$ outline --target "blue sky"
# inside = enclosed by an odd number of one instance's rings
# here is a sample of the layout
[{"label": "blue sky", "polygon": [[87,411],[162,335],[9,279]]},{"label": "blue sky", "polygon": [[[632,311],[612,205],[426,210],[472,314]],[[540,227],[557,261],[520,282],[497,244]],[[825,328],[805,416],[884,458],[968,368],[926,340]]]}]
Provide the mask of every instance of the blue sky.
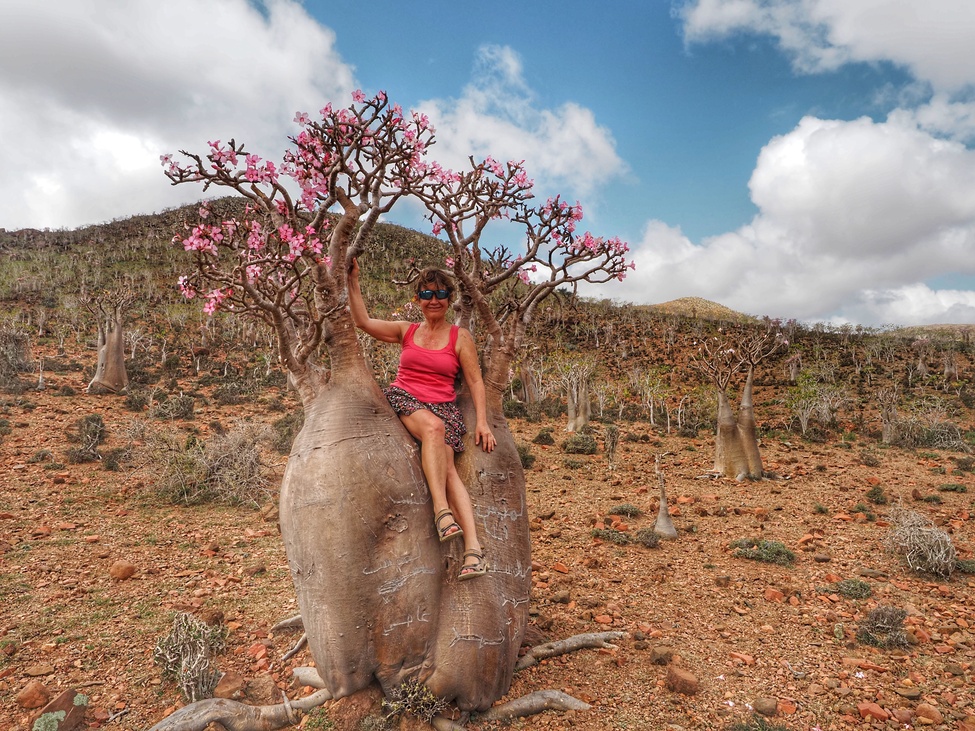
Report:
[{"label": "blue sky", "polygon": [[[402,3],[313,0],[131,0],[122,4],[108,0],[7,0],[0,9],[0,139],[18,141],[0,150],[0,191],[0,227],[74,227],[196,200],[201,191],[167,186],[157,157],[180,148],[203,152],[208,140],[235,137],[269,157],[280,158],[296,111],[316,112],[327,100],[345,104],[352,89],[385,90],[395,102],[430,113],[439,131],[433,156],[457,167],[470,155],[525,160],[542,196],[560,192],[586,208],[585,229],[629,240],[638,268],[625,282],[586,293],[628,302],[653,303],[685,296],[705,297],[750,314],[872,326],[975,321],[975,4],[967,0],[621,0],[595,7],[591,2]],[[406,206],[389,219],[424,230],[424,224]]]}]

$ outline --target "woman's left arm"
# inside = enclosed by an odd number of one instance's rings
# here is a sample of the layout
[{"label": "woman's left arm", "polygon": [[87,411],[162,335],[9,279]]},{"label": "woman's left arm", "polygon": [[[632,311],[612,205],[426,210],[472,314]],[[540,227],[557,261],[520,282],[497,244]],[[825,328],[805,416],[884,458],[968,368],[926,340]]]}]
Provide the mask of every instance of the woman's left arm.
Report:
[{"label": "woman's left arm", "polygon": [[464,328],[459,328],[457,343],[457,352],[466,385],[471,394],[476,413],[475,444],[479,444],[486,452],[492,452],[496,444],[496,440],[487,422],[486,409],[486,395],[475,344],[471,333]]}]

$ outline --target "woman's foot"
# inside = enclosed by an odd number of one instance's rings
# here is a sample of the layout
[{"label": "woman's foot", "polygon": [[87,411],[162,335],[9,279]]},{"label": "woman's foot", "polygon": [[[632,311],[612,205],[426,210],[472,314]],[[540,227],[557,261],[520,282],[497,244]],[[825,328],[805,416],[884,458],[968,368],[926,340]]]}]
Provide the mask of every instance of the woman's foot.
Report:
[{"label": "woman's foot", "polygon": [[[464,558],[465,562],[459,575],[459,580],[463,581],[482,576],[486,573],[487,566],[482,551],[476,550],[469,550],[464,552]],[[473,561],[468,562],[468,558],[473,558]]]},{"label": "woman's foot", "polygon": [[463,536],[463,531],[460,525],[454,519],[453,513],[449,508],[445,508],[437,513],[435,517],[435,526],[438,533],[440,542],[443,543],[457,537]]}]

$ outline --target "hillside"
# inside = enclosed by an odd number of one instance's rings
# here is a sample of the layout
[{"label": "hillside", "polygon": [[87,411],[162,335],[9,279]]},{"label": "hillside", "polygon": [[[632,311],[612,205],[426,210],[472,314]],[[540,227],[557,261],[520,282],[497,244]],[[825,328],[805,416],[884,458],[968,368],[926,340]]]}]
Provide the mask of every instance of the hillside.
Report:
[{"label": "hillside", "polygon": [[[517,674],[509,698],[543,688],[557,688],[591,704],[587,711],[542,714],[502,725],[470,722],[470,729],[832,729],[918,727],[958,731],[975,730],[975,580],[972,576],[975,479],[974,349],[963,331],[895,332],[789,326],[789,348],[762,364],[756,378],[755,405],[765,466],[779,478],[747,483],[713,476],[715,391],[694,366],[702,338],[719,337],[721,327],[764,327],[714,303],[690,297],[648,308],[583,300],[560,292],[539,311],[507,406],[513,435],[524,450],[533,547],[530,639],[535,643],[609,629],[627,633],[615,646],[553,658]],[[302,409],[278,367],[267,331],[225,317],[205,318],[195,302],[183,302],[172,283],[188,262],[169,242],[193,207],[71,231],[0,233],[0,475],[0,729],[31,730],[36,712],[31,700],[73,689],[88,695],[87,727],[142,731],[183,703],[177,686],[153,660],[153,650],[170,630],[175,612],[205,617],[229,632],[216,664],[245,701],[261,704],[306,693],[291,681],[291,669],[311,662],[306,650],[285,659],[299,636],[271,628],[297,609],[276,522],[275,492]],[[80,303],[84,291],[130,286],[138,295],[126,321],[129,392],[120,396],[84,394],[95,363],[94,321]],[[948,537],[962,562],[949,578],[915,571],[885,547],[906,511],[931,521]],[[380,249],[364,257],[367,294],[379,310],[397,308],[403,295],[389,284],[394,268],[431,255],[424,235],[383,225]],[[588,359],[597,365],[591,389],[595,454],[567,451],[560,369]],[[649,549],[632,538],[657,516],[658,458],[679,538]],[[260,467],[238,460],[233,487],[200,485],[197,471],[220,449],[247,456],[258,443]],[[513,399],[526,372],[536,375],[547,393],[533,404]],[[764,554],[783,563],[748,559],[747,542],[765,539],[791,553]],[[897,438],[884,442],[883,397],[895,393]],[[885,635],[870,612],[886,607],[887,617],[903,613],[901,634]],[[305,728],[341,728],[341,707],[329,709],[332,727],[319,714],[305,717]],[[799,400],[803,387],[820,399],[802,429]],[[389,362],[378,349],[373,355],[380,380],[388,375]],[[621,435],[615,454],[606,450],[611,426]]]}]

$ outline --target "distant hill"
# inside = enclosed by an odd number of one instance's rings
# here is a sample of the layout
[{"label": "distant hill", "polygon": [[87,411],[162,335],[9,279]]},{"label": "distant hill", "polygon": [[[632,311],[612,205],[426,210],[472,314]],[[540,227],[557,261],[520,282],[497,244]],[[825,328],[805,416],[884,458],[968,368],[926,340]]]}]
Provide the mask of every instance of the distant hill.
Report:
[{"label": "distant hill", "polygon": [[755,322],[756,318],[736,311],[717,303],[698,297],[684,297],[662,303],[644,306],[648,311],[656,314],[673,315],[717,321],[725,320],[740,323]]}]

